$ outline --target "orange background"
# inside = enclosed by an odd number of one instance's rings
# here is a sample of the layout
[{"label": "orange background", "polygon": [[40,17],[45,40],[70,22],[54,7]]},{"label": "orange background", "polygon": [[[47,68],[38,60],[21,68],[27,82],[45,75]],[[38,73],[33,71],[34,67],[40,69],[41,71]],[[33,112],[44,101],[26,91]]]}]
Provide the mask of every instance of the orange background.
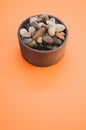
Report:
[{"label": "orange background", "polygon": [[[0,0],[0,130],[86,130],[86,1],[84,0],[4,0]],[[45,13],[53,15],[59,18],[67,25],[69,32],[69,36],[67,45],[65,55],[60,62],[52,66],[43,68],[37,67],[32,65],[28,63],[22,58],[18,41],[17,36],[17,31],[19,26],[21,22],[31,15],[39,14],[41,13]]]}]

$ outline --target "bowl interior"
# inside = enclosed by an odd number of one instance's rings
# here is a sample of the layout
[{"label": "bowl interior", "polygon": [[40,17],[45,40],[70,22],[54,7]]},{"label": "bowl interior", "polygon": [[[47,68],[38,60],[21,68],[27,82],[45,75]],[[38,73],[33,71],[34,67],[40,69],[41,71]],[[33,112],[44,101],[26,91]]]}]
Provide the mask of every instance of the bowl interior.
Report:
[{"label": "bowl interior", "polygon": [[35,15],[31,16],[22,22],[20,26],[19,25],[18,34],[18,38],[21,43],[22,44],[27,48],[33,51],[39,52],[42,53],[49,53],[53,51],[57,51],[58,50],[65,45],[68,37],[68,30],[65,24],[58,18],[54,16],[50,15],[47,15],[51,18],[52,17],[56,19],[57,22],[64,25],[65,27],[65,31],[64,29],[65,35],[65,39],[62,44],[63,45],[61,45],[57,48],[54,50],[46,50],[46,51],[34,49],[26,45],[23,41],[21,37],[19,32],[21,28],[26,28],[25,24],[26,25],[28,23],[29,23],[31,17],[43,15],[45,14],[38,14],[40,15]]}]

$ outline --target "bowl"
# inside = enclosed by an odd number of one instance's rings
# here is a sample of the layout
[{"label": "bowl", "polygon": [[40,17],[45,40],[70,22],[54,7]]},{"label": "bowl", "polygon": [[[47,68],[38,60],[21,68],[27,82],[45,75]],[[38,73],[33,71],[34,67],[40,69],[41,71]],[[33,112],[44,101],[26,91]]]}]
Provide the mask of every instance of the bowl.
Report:
[{"label": "bowl", "polygon": [[54,16],[50,15],[47,16],[52,17],[56,19],[56,22],[57,20],[59,24],[63,24],[65,27],[65,39],[62,44],[62,45],[57,48],[53,50],[49,50],[43,51],[45,50],[40,50],[34,49],[26,45],[23,41],[21,37],[19,32],[21,28],[25,27],[25,26],[29,21],[31,17],[42,15],[43,14],[41,14],[37,15],[31,16],[22,22],[18,29],[18,38],[20,46],[21,53],[23,57],[25,60],[33,65],[39,66],[42,67],[46,67],[54,64],[58,62],[63,56],[65,52],[66,45],[68,37],[68,30],[65,24],[58,18]]}]

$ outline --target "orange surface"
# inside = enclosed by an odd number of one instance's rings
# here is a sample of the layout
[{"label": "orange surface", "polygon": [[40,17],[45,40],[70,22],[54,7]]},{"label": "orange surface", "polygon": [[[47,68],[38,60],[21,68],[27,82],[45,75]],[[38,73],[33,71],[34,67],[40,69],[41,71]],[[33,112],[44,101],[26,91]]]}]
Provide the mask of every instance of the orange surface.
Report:
[{"label": "orange surface", "polygon": [[[0,0],[0,130],[86,130],[86,1],[84,0],[4,0],[6,1]],[[45,13],[50,14],[56,16],[62,20],[67,26],[69,30],[69,34],[68,43],[66,49],[65,55],[60,62],[52,66],[43,68],[37,67],[27,63],[21,56],[20,49],[17,37],[17,31],[20,24],[23,20],[32,15],[41,13]]]}]

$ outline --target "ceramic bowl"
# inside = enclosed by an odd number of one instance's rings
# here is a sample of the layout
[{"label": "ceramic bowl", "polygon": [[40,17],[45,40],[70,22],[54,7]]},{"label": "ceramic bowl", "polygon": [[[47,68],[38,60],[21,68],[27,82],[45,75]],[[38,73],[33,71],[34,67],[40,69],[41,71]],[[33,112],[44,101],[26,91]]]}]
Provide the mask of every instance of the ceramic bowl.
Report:
[{"label": "ceramic bowl", "polygon": [[[68,30],[65,24],[58,18],[54,16],[50,15],[47,16],[52,17],[53,17],[61,24],[65,25],[66,29],[65,27],[65,35],[66,33],[65,37],[65,41],[64,39],[63,44],[56,49],[54,50],[47,50],[45,51],[41,50],[37,50],[30,47],[25,44],[22,39],[19,33],[19,30],[25,26],[25,23],[26,25],[29,21],[29,20],[32,16],[28,18],[22,22],[18,29],[18,38],[20,46],[21,53],[25,60],[30,63],[37,66],[44,67],[52,65],[58,62],[63,56],[65,52],[66,45],[68,37]],[[37,16],[36,14],[35,16]]]}]

